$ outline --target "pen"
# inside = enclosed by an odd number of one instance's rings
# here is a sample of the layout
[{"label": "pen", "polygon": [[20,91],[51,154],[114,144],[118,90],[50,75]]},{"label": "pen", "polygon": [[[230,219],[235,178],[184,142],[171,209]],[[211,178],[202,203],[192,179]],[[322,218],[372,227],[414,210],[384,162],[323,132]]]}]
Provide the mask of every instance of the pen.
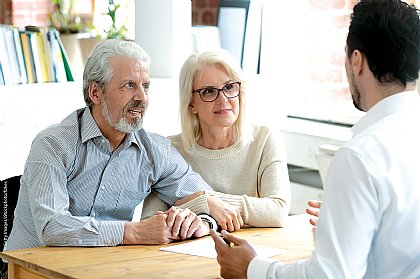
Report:
[{"label": "pen", "polygon": [[227,245],[229,245],[230,248],[233,248],[235,246],[234,242],[232,242],[223,237],[220,233],[217,234],[224,240]]}]

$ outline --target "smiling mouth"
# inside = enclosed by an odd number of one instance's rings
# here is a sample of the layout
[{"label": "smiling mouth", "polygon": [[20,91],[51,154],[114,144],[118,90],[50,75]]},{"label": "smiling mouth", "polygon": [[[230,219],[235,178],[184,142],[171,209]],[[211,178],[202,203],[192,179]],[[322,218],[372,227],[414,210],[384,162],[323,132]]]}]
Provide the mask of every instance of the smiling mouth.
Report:
[{"label": "smiling mouth", "polygon": [[227,113],[231,111],[230,109],[223,109],[221,110],[215,111],[214,114],[223,114]]},{"label": "smiling mouth", "polygon": [[144,109],[140,109],[136,108],[137,109],[132,108],[134,109],[127,109],[127,112],[133,115],[139,115],[143,113],[144,111]]}]

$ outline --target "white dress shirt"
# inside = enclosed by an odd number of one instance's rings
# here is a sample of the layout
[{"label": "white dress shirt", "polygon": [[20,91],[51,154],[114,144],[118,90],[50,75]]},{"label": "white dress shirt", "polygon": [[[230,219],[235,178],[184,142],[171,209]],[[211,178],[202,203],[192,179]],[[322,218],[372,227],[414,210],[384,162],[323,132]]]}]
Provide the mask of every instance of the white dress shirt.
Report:
[{"label": "white dress shirt", "polygon": [[248,268],[248,278],[420,278],[420,170],[418,161],[420,157],[420,98],[416,91],[397,93],[384,99],[371,108],[367,113],[353,128],[354,137],[342,146],[335,156],[326,177],[324,202],[321,208],[316,235],[315,248],[311,259],[289,264],[284,264],[270,259],[254,258]]}]

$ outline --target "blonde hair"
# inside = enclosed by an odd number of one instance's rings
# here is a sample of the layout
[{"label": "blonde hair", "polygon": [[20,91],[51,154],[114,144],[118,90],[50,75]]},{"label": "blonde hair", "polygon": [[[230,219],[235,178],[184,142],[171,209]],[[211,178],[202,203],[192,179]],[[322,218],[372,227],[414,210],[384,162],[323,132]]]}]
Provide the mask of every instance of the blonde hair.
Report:
[{"label": "blonde hair", "polygon": [[233,138],[234,142],[245,142],[252,137],[251,133],[250,124],[247,119],[246,110],[246,82],[244,78],[242,70],[236,60],[232,57],[230,53],[221,49],[220,50],[199,52],[192,54],[184,63],[180,71],[179,80],[179,106],[181,123],[183,147],[187,151],[191,150],[197,141],[202,137],[202,133],[200,123],[197,114],[193,114],[189,109],[193,96],[193,83],[198,71],[205,66],[212,65],[218,65],[224,68],[232,80],[241,82],[239,98],[240,108],[238,118],[233,125]]}]

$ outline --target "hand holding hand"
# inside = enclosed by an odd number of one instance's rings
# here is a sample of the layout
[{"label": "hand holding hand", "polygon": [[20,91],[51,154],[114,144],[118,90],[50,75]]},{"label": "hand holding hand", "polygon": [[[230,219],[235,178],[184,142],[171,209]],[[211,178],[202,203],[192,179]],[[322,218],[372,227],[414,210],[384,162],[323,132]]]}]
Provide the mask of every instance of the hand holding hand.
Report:
[{"label": "hand holding hand", "polygon": [[308,206],[310,206],[306,209],[306,213],[307,213],[315,217],[310,219],[310,223],[315,226],[317,225],[318,215],[319,217],[320,208],[322,204],[322,201],[314,200],[309,200],[308,202]]},{"label": "hand holding hand", "polygon": [[123,244],[166,244],[172,242],[171,235],[171,227],[168,226],[166,222],[167,216],[166,214],[159,214],[146,219],[139,222],[129,222],[125,224],[124,229]]},{"label": "hand holding hand", "polygon": [[215,197],[208,197],[207,202],[210,210],[210,214],[218,223],[222,230],[227,230],[231,232],[235,231],[240,229],[240,228],[244,223],[239,211],[237,208],[223,201],[219,198]]},{"label": "hand holding hand", "polygon": [[250,261],[257,255],[253,247],[246,240],[235,237],[227,232],[223,230],[221,233],[225,239],[235,244],[232,248],[213,230],[211,230],[210,233],[215,243],[215,247],[218,255],[217,260],[220,266],[220,276],[227,279],[232,278],[247,278],[247,271]]},{"label": "hand holding hand", "polygon": [[197,215],[188,209],[181,209],[174,206],[164,212],[158,211],[157,214],[160,215],[160,214],[167,215],[166,221],[167,225],[171,228],[172,239],[186,239],[192,236],[200,237],[208,234],[209,232],[205,225]]}]

